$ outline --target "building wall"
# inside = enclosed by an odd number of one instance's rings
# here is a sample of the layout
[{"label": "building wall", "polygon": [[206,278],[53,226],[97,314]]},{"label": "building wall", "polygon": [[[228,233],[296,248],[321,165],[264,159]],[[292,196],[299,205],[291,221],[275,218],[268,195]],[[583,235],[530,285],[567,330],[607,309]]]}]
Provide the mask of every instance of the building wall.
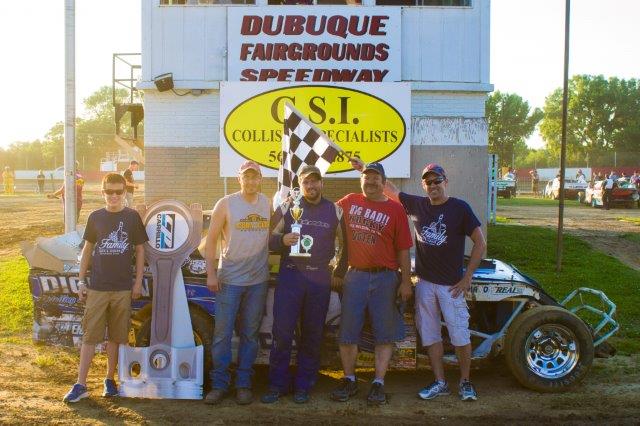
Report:
[{"label": "building wall", "polygon": [[[208,210],[223,194],[238,191],[236,179],[219,177],[219,147],[220,143],[219,82],[226,80],[227,7],[215,6],[171,7],[159,5],[159,0],[142,0],[142,80],[137,87],[144,91],[145,111],[146,203],[163,198],[174,198],[188,203],[199,202]],[[474,0],[471,7],[407,7],[402,9],[402,81],[412,81],[411,116],[411,178],[393,180],[402,190],[422,195],[420,172],[427,162],[438,162],[448,171],[450,195],[466,199],[484,224],[487,218],[487,129],[484,106],[486,94],[492,90],[489,80],[489,0]],[[325,182],[325,195],[334,201],[347,193],[360,191],[358,179],[341,179],[327,178]],[[177,96],[171,92],[158,93],[152,81],[154,75],[173,72],[176,89],[187,96]],[[263,180],[263,192],[271,196],[277,187],[275,177]],[[197,97],[189,93],[188,89],[205,89],[205,93]]]},{"label": "building wall", "polygon": [[[490,0],[474,0],[471,7],[402,7],[402,81],[462,83],[489,83],[489,26]],[[182,6],[159,6],[159,0],[142,0],[142,81],[150,84],[154,76],[169,72],[173,73],[176,86],[182,88],[209,88],[214,86],[210,83],[227,80],[227,6],[217,5]],[[352,6],[331,6],[344,9],[346,15]]]},{"label": "building wall", "polygon": [[[208,208],[225,193],[225,180],[219,176],[219,98],[217,90],[201,96],[177,96],[169,92],[160,93],[147,89],[145,96],[146,119],[145,126],[146,203],[165,198],[175,198],[187,203],[197,202]],[[420,172],[426,163],[436,162],[442,165],[448,172],[450,194],[468,201],[482,222],[486,223],[488,155],[487,126],[484,117],[485,93],[468,93],[413,91],[412,98],[411,178],[392,180],[402,189],[411,193],[422,194]],[[326,178],[325,193],[329,199],[338,199],[347,193],[360,191],[359,180]],[[276,190],[276,178],[264,178],[262,191],[271,196]],[[227,194],[239,190],[236,179],[226,178]]]}]

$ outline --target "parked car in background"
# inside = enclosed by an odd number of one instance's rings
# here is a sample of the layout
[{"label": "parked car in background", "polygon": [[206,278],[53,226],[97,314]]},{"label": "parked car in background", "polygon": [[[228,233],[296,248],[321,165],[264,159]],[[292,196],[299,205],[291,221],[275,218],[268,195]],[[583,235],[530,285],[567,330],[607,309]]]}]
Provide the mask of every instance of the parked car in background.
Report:
[{"label": "parked car in background", "polygon": [[[640,196],[636,187],[636,186],[628,182],[619,180],[613,189],[611,199],[612,206],[618,205],[622,205],[628,208],[632,208],[635,206],[640,207]],[[592,187],[590,183],[585,193],[585,196],[583,202],[594,207],[599,207],[603,206],[603,187],[604,181],[596,181]]]},{"label": "parked car in background", "polygon": [[[588,187],[588,183],[581,180],[565,179],[565,185],[564,189],[565,199],[576,199],[581,202],[583,201]],[[544,191],[544,197],[556,200],[559,199],[560,189],[560,183],[559,179],[555,179],[548,181]]]},{"label": "parked car in background", "polygon": [[500,179],[496,181],[497,195],[506,198],[516,197],[517,185],[517,181],[513,179]]}]

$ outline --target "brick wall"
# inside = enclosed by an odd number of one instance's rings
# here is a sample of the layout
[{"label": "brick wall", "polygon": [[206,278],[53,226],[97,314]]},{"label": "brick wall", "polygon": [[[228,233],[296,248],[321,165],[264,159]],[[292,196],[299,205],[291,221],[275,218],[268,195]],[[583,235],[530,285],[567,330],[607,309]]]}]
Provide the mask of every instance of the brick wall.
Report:
[{"label": "brick wall", "polygon": [[[145,169],[145,203],[149,204],[162,199],[176,199],[187,204],[196,203],[201,203],[204,209],[210,209],[216,201],[224,195],[224,179],[219,176],[219,148],[170,148],[148,147],[145,154],[146,158]],[[325,179],[324,188],[324,193],[327,198],[335,201],[348,193],[361,191],[358,179],[331,179]],[[277,185],[277,178],[264,178],[261,191],[270,197],[275,193]],[[239,184],[235,178],[227,178],[227,193],[232,193],[239,190]]]}]

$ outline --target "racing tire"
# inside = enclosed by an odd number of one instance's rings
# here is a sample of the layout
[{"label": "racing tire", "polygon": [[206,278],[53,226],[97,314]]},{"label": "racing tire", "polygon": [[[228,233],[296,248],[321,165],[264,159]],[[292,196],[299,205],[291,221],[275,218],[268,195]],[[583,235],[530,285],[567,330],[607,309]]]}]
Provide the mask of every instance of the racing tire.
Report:
[{"label": "racing tire", "polygon": [[593,338],[588,326],[577,316],[563,308],[555,306],[538,306],[530,309],[516,318],[507,332],[505,344],[505,357],[508,367],[519,383],[528,388],[540,392],[550,393],[566,391],[576,386],[586,375],[591,367],[594,356]]},{"label": "racing tire", "polygon": [[[214,318],[198,308],[191,306],[189,308],[195,344],[198,345],[203,345],[204,355],[204,367],[203,376],[206,385],[209,372],[212,368],[212,355],[211,348],[213,340],[214,330]],[[148,315],[136,323],[132,322],[129,342],[131,346],[142,347],[149,346],[150,342],[151,328],[151,310],[149,310]]]},{"label": "racing tire", "polygon": [[511,192],[509,191],[507,191],[504,196],[505,199],[510,199],[511,197]]}]

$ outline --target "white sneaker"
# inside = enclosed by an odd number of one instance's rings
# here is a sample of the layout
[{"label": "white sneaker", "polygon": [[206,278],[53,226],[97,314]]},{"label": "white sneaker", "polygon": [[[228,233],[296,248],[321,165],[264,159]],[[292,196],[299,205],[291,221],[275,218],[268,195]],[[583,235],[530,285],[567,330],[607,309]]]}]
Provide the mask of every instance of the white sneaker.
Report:
[{"label": "white sneaker", "polygon": [[437,397],[438,396],[443,396],[450,395],[450,391],[446,382],[441,382],[437,380],[432,383],[426,387],[419,391],[418,395],[421,399],[425,400],[429,400]]}]

